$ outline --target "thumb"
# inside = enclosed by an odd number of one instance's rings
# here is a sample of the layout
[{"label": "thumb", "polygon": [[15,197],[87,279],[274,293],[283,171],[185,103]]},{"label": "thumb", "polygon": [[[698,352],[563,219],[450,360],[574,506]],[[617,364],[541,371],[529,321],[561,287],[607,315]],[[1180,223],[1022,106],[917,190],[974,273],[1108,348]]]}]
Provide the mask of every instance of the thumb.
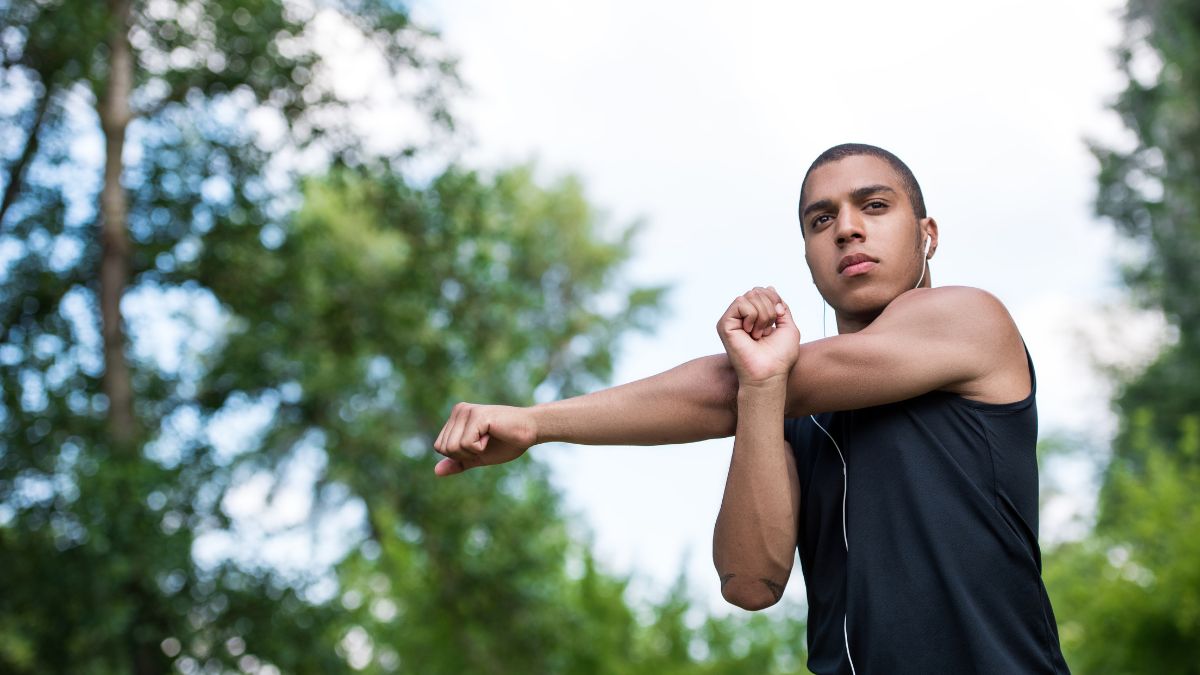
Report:
[{"label": "thumb", "polygon": [[794,321],[789,308],[784,302],[781,301],[775,304],[776,317],[775,322],[777,327],[782,327],[788,325],[794,325]]},{"label": "thumb", "polygon": [[435,474],[439,477],[443,477],[457,474],[465,471],[465,466],[457,460],[449,458],[444,458],[435,465],[434,470]]},{"label": "thumb", "polygon": [[780,300],[775,305],[775,323],[777,326],[781,322],[788,322],[792,321],[792,310],[788,309],[784,301]]}]

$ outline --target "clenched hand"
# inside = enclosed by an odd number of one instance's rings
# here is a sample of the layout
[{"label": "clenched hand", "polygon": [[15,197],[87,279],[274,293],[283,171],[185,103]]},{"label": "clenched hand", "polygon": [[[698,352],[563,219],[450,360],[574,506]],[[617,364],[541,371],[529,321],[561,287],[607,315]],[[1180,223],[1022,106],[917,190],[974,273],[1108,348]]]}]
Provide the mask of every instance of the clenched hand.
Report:
[{"label": "clenched hand", "polygon": [[717,330],[741,385],[757,385],[786,378],[799,355],[800,334],[788,307],[773,287],[757,287],[734,299],[719,321]]},{"label": "clenched hand", "polygon": [[435,473],[439,476],[453,475],[474,467],[504,463],[520,457],[529,447],[537,442],[537,426],[530,409],[506,406],[459,403],[453,409],[452,413],[434,443],[435,450],[445,457],[435,465]]}]

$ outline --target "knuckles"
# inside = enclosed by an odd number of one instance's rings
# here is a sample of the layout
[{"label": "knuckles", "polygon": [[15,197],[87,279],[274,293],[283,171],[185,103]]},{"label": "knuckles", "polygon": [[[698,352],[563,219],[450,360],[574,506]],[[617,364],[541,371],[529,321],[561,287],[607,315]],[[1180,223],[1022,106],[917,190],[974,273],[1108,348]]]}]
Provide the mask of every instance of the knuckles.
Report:
[{"label": "knuckles", "polygon": [[[472,417],[472,412],[479,406],[466,402],[459,402],[452,406],[450,415],[433,445],[436,452],[441,455],[461,462],[469,458],[465,445],[461,440],[461,432],[465,426],[469,424]],[[455,436],[456,431],[460,432],[460,442],[452,443],[451,438]]]},{"label": "knuckles", "polygon": [[775,306],[783,302],[777,291],[772,287],[756,286],[740,295],[736,296],[715,327],[721,336],[734,331],[734,322],[739,324],[736,328],[748,333],[760,332],[764,336],[773,332],[776,315]]}]

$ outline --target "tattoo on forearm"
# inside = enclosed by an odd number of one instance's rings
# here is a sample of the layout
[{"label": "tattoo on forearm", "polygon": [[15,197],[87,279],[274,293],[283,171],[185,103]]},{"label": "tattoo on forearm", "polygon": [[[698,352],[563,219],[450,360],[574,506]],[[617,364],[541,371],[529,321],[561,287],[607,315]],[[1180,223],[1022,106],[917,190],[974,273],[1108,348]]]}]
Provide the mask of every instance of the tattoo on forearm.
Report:
[{"label": "tattoo on forearm", "polygon": [[721,585],[722,590],[730,580],[736,576],[735,574],[731,573],[727,573],[720,577]]},{"label": "tattoo on forearm", "polygon": [[780,599],[784,590],[784,586],[770,579],[764,578],[760,578],[760,580],[772,593],[776,601]]}]

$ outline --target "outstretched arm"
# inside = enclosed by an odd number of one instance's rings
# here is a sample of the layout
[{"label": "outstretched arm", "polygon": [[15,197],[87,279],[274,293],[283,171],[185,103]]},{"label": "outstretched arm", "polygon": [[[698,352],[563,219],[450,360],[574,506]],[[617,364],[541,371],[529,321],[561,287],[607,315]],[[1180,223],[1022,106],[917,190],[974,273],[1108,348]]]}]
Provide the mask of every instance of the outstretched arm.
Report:
[{"label": "outstretched arm", "polygon": [[534,444],[554,441],[600,445],[651,445],[683,443],[732,435],[736,417],[737,379],[727,357],[723,354],[697,358],[658,375],[574,398],[526,408],[459,403],[434,443],[435,449],[446,457],[434,467],[438,475],[450,475],[477,466],[495,464],[513,460]]},{"label": "outstretched arm", "polygon": [[[999,300],[978,289],[952,287],[911,291],[894,300],[865,330],[803,344],[788,379],[785,410],[791,418],[817,412],[855,409],[899,401],[934,390],[945,390],[984,402],[1006,402],[1022,399],[1031,389],[1022,342],[1011,318]],[[655,376],[572,399],[528,408],[458,404],[435,442],[435,449],[446,457],[434,469],[440,475],[456,474],[467,468],[511,461],[537,442],[560,441],[583,444],[641,445],[681,443],[731,435],[735,431],[738,380],[727,354],[699,358]],[[774,318],[755,315],[743,318],[743,330],[754,340],[768,332]],[[781,302],[773,289],[757,289],[771,302]]]},{"label": "outstretched arm", "polygon": [[[452,475],[474,467],[508,462],[520,456],[532,445],[551,441],[600,445],[654,445],[684,443],[733,435],[737,416],[738,379],[726,353],[695,359],[658,375],[578,397],[528,408],[458,403],[434,443],[435,450],[446,457],[434,467],[439,476]],[[743,318],[742,330],[754,339],[770,333],[774,317],[761,317],[754,313]],[[756,289],[776,297],[774,289]]]}]

